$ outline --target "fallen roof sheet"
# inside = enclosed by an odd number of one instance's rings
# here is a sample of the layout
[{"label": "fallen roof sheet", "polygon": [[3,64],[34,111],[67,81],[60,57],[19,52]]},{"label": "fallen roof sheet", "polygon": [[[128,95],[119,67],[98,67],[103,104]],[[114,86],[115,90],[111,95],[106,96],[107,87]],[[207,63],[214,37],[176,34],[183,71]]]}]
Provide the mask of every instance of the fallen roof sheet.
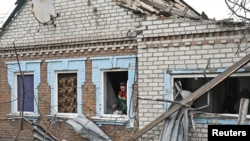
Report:
[{"label": "fallen roof sheet", "polygon": [[[188,112],[190,109],[190,105],[193,103],[189,103],[188,107],[185,106],[180,109],[174,113],[168,118],[165,119],[163,125],[163,130],[161,131],[160,140],[161,141],[187,141],[188,131],[189,120],[188,119]],[[183,90],[178,87],[177,90],[178,90],[177,95],[179,95],[180,93],[180,98],[183,99],[190,95],[191,93],[190,91],[184,90]],[[176,101],[177,100],[177,96],[176,96],[174,100]],[[171,108],[174,105],[170,105]],[[176,83],[176,87],[178,86]]]},{"label": "fallen roof sheet", "polygon": [[83,116],[75,118],[73,118],[66,121],[67,124],[79,134],[83,137],[86,138],[87,138],[91,141],[111,141],[111,139],[95,124],[90,120]]},{"label": "fallen roof sheet", "polygon": [[40,126],[35,124],[32,124],[33,128],[33,131],[34,141],[60,141],[60,140],[51,134],[49,133]]}]

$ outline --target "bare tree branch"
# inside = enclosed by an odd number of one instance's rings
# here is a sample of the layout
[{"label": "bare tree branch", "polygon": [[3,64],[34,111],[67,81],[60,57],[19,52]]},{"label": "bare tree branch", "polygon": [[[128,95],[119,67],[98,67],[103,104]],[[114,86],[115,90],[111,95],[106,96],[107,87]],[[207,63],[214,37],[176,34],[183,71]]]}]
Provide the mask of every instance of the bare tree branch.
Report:
[{"label": "bare tree branch", "polygon": [[[249,2],[249,1],[244,0],[240,2],[238,1],[240,0],[233,0],[235,1],[229,0],[225,0],[225,2],[227,6],[232,13],[234,15],[249,22],[250,20],[250,18],[246,17],[248,16],[246,15],[250,13],[250,9],[245,6],[250,3]],[[244,16],[239,13],[242,12],[244,13]]]},{"label": "bare tree branch", "polygon": [[241,52],[243,52],[249,49],[249,47],[245,47],[244,49],[241,49],[241,45],[244,41],[244,40],[249,32],[250,26],[250,9],[248,5],[250,4],[250,0],[225,0],[225,2],[228,8],[231,12],[231,16],[235,17],[243,23],[248,23],[245,29],[242,30],[242,36],[237,44],[237,50],[235,54],[236,55]]}]

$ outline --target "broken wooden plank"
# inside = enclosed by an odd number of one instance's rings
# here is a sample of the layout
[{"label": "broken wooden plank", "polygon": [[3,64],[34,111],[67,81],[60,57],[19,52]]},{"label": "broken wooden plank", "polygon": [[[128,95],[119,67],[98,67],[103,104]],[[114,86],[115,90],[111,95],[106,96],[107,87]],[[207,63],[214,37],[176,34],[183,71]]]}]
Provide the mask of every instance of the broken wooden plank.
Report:
[{"label": "broken wooden plank", "polygon": [[176,8],[177,7],[178,9],[182,9],[182,11],[185,10],[180,7],[188,7],[190,9],[187,14],[191,16],[195,16],[195,17],[200,15],[197,11],[187,4],[185,1],[181,0],[175,0],[175,1],[177,4]]},{"label": "broken wooden plank", "polygon": [[155,101],[166,102],[179,104],[183,106],[184,107],[188,108],[191,106],[187,105],[183,105],[177,101],[173,101],[165,99],[152,98],[142,97],[138,96],[138,99],[147,100]]},{"label": "broken wooden plank", "polygon": [[168,17],[174,14],[181,17],[184,17],[196,19],[200,19],[200,16],[196,15],[193,15],[192,11],[186,6],[184,4],[180,3],[181,5],[175,3],[171,1],[169,3],[159,0],[133,0],[135,1],[129,0],[119,0],[118,3],[118,5],[122,6],[135,11],[139,11],[142,13],[147,13],[151,14],[162,15]]},{"label": "broken wooden plank", "polygon": [[[195,91],[190,95],[181,101],[179,102],[183,105],[185,105],[191,102],[192,102],[204,94],[217,85],[221,82],[239,69],[250,61],[250,54],[247,55],[235,63],[223,72],[205,84]],[[182,107],[180,104],[175,104],[171,107],[170,107],[168,111],[160,115],[160,116],[150,123],[137,132],[127,140],[129,141],[133,141],[135,140],[151,129],[170,116]]]},{"label": "broken wooden plank", "polygon": [[189,9],[190,8],[186,7],[183,12],[182,15],[183,16],[185,16],[187,12]]},{"label": "broken wooden plank", "polygon": [[153,14],[153,13],[157,14],[160,12],[152,6],[145,3],[139,0],[131,1],[133,0],[122,0],[118,3],[118,5],[125,7],[134,11],[141,11],[139,12],[144,13]]},{"label": "broken wooden plank", "polygon": [[176,4],[174,3],[171,1],[170,0],[170,4],[166,10],[168,12],[170,12],[174,6]]},{"label": "broken wooden plank", "polygon": [[240,99],[239,115],[238,120],[238,124],[245,124],[246,119],[248,111],[249,99],[243,98]]}]

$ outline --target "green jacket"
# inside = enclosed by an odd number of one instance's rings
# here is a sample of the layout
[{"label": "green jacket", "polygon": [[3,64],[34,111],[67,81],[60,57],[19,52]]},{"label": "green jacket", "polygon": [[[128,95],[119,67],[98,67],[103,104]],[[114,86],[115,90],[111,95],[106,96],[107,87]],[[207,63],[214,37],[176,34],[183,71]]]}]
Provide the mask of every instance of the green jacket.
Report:
[{"label": "green jacket", "polygon": [[122,111],[123,114],[127,114],[127,93],[126,92],[124,93],[123,94],[121,90],[118,95],[117,104],[117,106],[118,110]]}]

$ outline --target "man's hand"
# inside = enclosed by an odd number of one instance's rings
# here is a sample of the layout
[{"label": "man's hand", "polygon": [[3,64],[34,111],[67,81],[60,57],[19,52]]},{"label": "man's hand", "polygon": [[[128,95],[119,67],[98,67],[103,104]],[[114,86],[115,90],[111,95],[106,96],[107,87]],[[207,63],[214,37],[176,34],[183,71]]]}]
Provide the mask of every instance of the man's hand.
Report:
[{"label": "man's hand", "polygon": [[115,108],[117,107],[117,104],[113,104],[112,107]]},{"label": "man's hand", "polygon": [[122,111],[118,110],[118,114],[123,114]]}]

